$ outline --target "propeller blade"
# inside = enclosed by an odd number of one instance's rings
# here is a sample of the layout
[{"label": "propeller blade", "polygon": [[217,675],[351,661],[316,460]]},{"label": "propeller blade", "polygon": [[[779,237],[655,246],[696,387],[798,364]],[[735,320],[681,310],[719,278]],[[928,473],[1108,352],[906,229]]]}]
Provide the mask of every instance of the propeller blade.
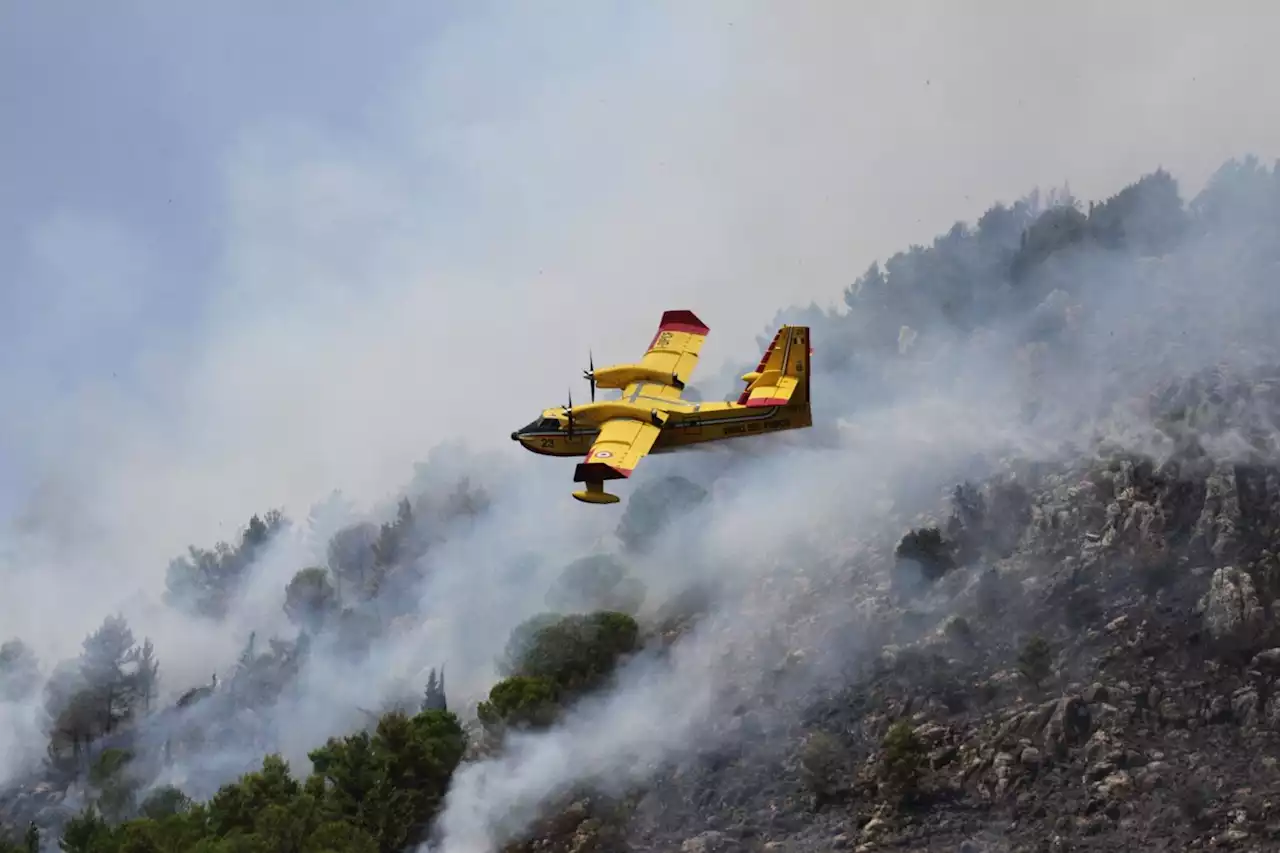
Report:
[{"label": "propeller blade", "polygon": [[593,353],[589,348],[589,374],[591,399],[593,403],[595,400],[596,383],[594,373]]}]

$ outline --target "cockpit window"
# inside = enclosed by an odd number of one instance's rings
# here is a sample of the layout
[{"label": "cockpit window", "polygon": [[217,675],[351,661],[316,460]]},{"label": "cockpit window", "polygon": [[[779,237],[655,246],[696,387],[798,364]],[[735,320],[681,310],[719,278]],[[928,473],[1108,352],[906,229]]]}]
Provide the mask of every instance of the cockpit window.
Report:
[{"label": "cockpit window", "polygon": [[536,432],[558,431],[560,428],[560,423],[557,419],[548,417],[544,417],[533,420],[520,431],[525,433]]}]

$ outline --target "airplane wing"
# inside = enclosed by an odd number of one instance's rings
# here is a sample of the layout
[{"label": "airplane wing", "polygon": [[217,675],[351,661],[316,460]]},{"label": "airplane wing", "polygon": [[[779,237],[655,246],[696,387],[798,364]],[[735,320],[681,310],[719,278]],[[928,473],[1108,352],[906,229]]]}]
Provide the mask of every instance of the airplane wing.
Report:
[{"label": "airplane wing", "polygon": [[583,463],[578,464],[574,478],[575,482],[599,481],[629,477],[640,460],[649,452],[661,431],[661,427],[649,422],[626,418],[613,418],[603,424]]},{"label": "airplane wing", "polygon": [[[639,364],[677,378],[681,384],[687,383],[696,366],[701,347],[710,329],[690,310],[669,310],[663,314],[657,331]],[[647,381],[630,383],[623,391],[623,399],[638,395],[678,400],[682,389],[674,384]]]}]

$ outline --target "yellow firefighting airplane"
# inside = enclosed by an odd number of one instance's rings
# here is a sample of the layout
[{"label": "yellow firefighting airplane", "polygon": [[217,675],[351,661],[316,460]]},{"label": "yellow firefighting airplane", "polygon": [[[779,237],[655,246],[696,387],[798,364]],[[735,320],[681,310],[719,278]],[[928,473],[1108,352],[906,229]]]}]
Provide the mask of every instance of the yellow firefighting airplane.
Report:
[{"label": "yellow firefighting airplane", "polygon": [[[579,501],[601,504],[618,502],[619,497],[604,491],[604,480],[628,478],[642,457],[704,442],[811,426],[809,366],[811,351],[808,326],[781,326],[755,370],[741,376],[747,384],[736,402],[693,403],[679,398],[693,371],[709,328],[689,310],[666,311],[644,356],[636,363],[594,369],[593,359],[583,376],[591,382],[591,403],[573,407],[571,395],[567,406],[544,410],[540,417],[510,436],[534,453],[562,457],[587,455],[576,467],[574,481],[584,483],[585,489],[571,493]],[[595,388],[620,389],[622,395],[614,400],[595,402]]]}]

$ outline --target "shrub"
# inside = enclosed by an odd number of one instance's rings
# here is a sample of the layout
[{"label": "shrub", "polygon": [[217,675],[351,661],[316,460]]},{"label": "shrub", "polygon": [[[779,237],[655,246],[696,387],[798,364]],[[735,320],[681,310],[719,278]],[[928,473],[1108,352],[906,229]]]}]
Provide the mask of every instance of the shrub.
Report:
[{"label": "shrub", "polygon": [[908,722],[899,720],[891,726],[883,740],[881,757],[883,777],[889,790],[901,800],[910,800],[918,795],[926,754],[924,745]]},{"label": "shrub", "polygon": [[578,614],[561,617],[536,616],[516,628],[508,644],[506,667],[508,674],[546,679],[554,685],[559,693],[573,693],[592,689],[611,673],[621,655],[631,652],[636,648],[639,632],[637,622],[627,614],[607,611],[583,615]]},{"label": "shrub", "polygon": [[987,510],[984,498],[980,490],[968,481],[955,486],[951,499],[952,512],[948,521],[946,535],[955,545],[955,559],[958,564],[963,565],[970,563],[978,556],[982,542]]},{"label": "shrub", "polygon": [[[382,716],[373,735],[363,732],[340,739],[330,739],[327,745],[309,754],[316,772],[308,782],[308,793],[322,801],[330,820],[340,820],[346,827],[317,825],[312,832],[333,835],[343,832],[373,839],[381,851],[401,850],[423,839],[429,824],[443,800],[451,778],[466,749],[466,737],[456,716],[448,711],[428,710],[411,716],[397,711]],[[349,849],[314,847],[314,849]]]},{"label": "shrub", "polygon": [[931,583],[937,580],[953,569],[956,565],[952,550],[952,546],[943,536],[937,526],[910,530],[900,541],[895,551],[900,570],[903,564],[914,564],[918,566],[923,579]]},{"label": "shrub", "polygon": [[192,801],[179,789],[169,784],[155,789],[143,800],[139,810],[141,816],[154,820],[159,820],[184,813],[192,807]]},{"label": "shrub", "polygon": [[1052,653],[1048,642],[1042,637],[1038,635],[1032,635],[1026,642],[1020,652],[1018,658],[1019,672],[1037,688],[1051,675],[1051,661]]},{"label": "shrub", "polygon": [[286,587],[286,600],[282,608],[291,622],[306,631],[315,632],[324,626],[340,609],[336,591],[330,580],[328,570],[320,567],[310,567],[297,572]]},{"label": "shrub", "polygon": [[953,616],[946,620],[943,627],[944,635],[949,639],[964,646],[971,646],[974,642],[974,634],[973,629],[968,620],[961,616]]},{"label": "shrub", "polygon": [[816,808],[820,808],[827,802],[848,790],[850,770],[846,752],[838,739],[830,733],[818,731],[812,733],[805,738],[800,751],[799,764],[802,783],[814,794]]},{"label": "shrub", "polygon": [[500,681],[491,688],[488,700],[480,702],[477,708],[477,717],[488,727],[498,729],[507,727],[528,728],[538,728],[550,725],[554,720],[559,710],[556,684],[545,678],[522,676],[513,676]]}]

